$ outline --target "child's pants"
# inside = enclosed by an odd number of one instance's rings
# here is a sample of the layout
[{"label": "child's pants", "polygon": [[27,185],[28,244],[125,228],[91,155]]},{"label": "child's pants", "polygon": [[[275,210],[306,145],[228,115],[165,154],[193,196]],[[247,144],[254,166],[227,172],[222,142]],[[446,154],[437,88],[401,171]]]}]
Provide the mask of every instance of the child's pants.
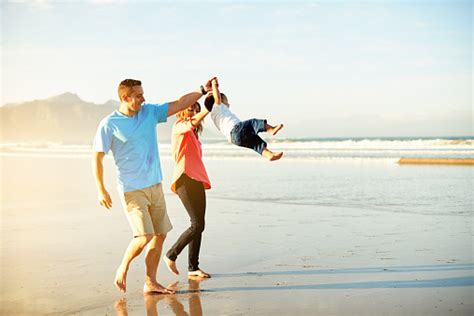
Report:
[{"label": "child's pants", "polygon": [[266,128],[265,128],[267,121],[263,119],[248,119],[250,120],[243,121],[236,125],[234,127],[231,132],[231,142],[237,146],[244,147],[252,149],[261,155],[263,151],[267,146],[267,143],[256,134],[266,131]]}]

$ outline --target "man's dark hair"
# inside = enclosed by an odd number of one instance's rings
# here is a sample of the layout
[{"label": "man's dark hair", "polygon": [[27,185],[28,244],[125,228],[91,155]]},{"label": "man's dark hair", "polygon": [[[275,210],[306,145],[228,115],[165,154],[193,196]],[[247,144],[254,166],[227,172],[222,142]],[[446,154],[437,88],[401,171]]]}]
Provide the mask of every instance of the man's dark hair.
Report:
[{"label": "man's dark hair", "polygon": [[120,86],[128,86],[126,87],[140,86],[142,84],[140,80],[130,79],[124,79],[120,84]]},{"label": "man's dark hair", "polygon": [[141,86],[141,82],[140,80],[130,79],[126,79],[122,81],[121,81],[118,88],[118,95],[121,102],[122,100],[121,96],[124,94],[124,93],[128,95],[134,86]]}]

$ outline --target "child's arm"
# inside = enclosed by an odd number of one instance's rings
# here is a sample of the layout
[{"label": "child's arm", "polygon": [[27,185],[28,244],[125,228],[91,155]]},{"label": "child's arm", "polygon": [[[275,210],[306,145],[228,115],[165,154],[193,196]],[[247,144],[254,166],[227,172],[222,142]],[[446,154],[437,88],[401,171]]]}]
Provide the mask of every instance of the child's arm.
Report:
[{"label": "child's arm", "polygon": [[211,84],[212,82],[212,91],[215,102],[217,105],[222,103],[221,96],[220,92],[218,88],[218,82],[217,78],[213,78]]}]

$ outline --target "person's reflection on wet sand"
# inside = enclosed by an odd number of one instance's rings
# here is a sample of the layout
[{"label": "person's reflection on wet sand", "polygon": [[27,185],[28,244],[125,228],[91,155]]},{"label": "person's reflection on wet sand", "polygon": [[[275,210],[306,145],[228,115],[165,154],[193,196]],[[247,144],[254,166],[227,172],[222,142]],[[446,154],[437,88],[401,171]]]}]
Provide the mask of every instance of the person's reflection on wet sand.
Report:
[{"label": "person's reflection on wet sand", "polygon": [[[200,299],[199,284],[202,278],[196,279],[189,279],[189,290],[177,290],[175,293],[179,295],[144,295],[147,316],[158,316],[157,307],[157,303],[162,300],[164,300],[168,304],[175,315],[180,316],[202,316],[202,308]],[[184,306],[179,300],[179,298],[185,298],[187,295],[189,307],[189,315],[185,310]],[[167,287],[176,290],[176,284]]]},{"label": "person's reflection on wet sand", "polygon": [[117,316],[128,316],[127,306],[126,303],[126,299],[124,298],[120,298],[122,299],[117,300],[114,305],[116,313]]},{"label": "person's reflection on wet sand", "polygon": [[[150,294],[145,294],[144,299],[147,316],[159,316],[157,306],[159,302],[163,300],[171,309],[176,316],[202,316],[202,309],[200,297],[200,289],[199,285],[201,281],[206,280],[203,278],[197,277],[193,277],[188,279],[188,289],[177,289],[178,281],[166,287],[176,291],[176,295]],[[128,316],[128,312],[127,308],[126,299],[122,298],[115,303],[116,316]],[[185,311],[184,305],[179,301],[187,297],[188,301],[189,313]]]},{"label": "person's reflection on wet sand", "polygon": [[189,290],[189,295],[188,300],[190,315],[193,316],[201,316],[202,314],[202,309],[200,297],[201,293],[200,292],[200,286],[199,286],[201,281],[206,280],[206,278],[203,278],[196,276],[192,277],[188,277]]}]

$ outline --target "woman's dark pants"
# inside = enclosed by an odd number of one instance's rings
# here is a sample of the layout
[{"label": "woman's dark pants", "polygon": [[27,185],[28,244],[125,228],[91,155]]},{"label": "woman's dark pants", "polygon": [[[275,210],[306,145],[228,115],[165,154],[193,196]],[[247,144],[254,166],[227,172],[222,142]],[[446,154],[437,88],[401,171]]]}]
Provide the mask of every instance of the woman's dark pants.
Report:
[{"label": "woman's dark pants", "polygon": [[170,260],[175,261],[183,249],[188,245],[188,271],[195,271],[199,269],[199,254],[200,250],[202,233],[205,226],[205,219],[206,198],[203,183],[195,180],[184,174],[177,181],[177,187],[176,191],[190,217],[191,222],[191,226],[183,232],[176,242],[167,253],[166,255]]}]

